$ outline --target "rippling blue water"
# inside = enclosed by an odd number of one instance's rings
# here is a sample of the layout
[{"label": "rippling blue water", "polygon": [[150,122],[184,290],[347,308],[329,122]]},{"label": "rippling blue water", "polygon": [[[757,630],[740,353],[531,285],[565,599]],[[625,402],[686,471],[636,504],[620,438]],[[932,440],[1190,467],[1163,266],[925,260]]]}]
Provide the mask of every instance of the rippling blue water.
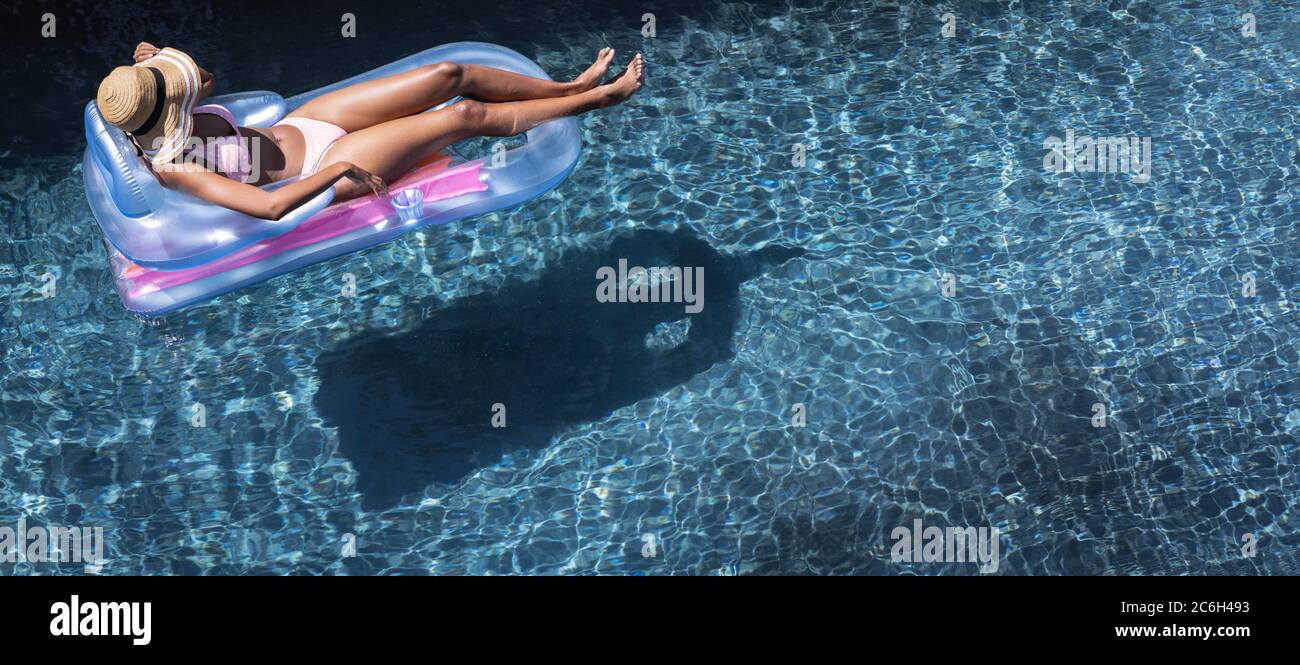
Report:
[{"label": "rippling blue water", "polygon": [[[891,562],[891,531],[912,524],[998,527],[1002,574],[1134,574],[1297,573],[1298,277],[1300,15],[1293,3],[1115,2],[949,3],[956,34],[945,39],[937,3],[655,4],[657,37],[641,36],[641,10],[585,1],[497,12],[474,4],[358,11],[358,40],[336,38],[340,8],[326,1],[295,17],[284,9],[159,6],[153,23],[101,6],[73,6],[57,40],[16,37],[24,52],[3,65],[31,96],[32,110],[5,108],[10,134],[0,154],[0,521],[104,527],[108,573],[520,573],[709,574],[854,573],[975,574],[971,565]],[[627,106],[583,118],[585,156],[572,177],[549,195],[511,210],[425,231],[158,319],[139,319],[121,309],[81,187],[79,110],[101,74],[142,38],[186,48],[217,74],[223,92],[257,87],[296,93],[435,44],[467,38],[506,44],[561,77],[575,75],[601,45],[648,56],[648,86]],[[675,307],[594,304],[592,268],[623,258],[706,267],[705,311],[689,318]],[[1116,174],[1044,172],[1044,138],[1076,135],[1150,137],[1155,158],[1149,183]],[[70,563],[0,563],[3,573],[80,572]],[[5,29],[35,23],[41,10],[9,10]],[[55,298],[38,297],[46,272],[57,276]],[[1258,35],[1241,34],[1242,12],[1254,12]],[[506,405],[507,427],[490,427],[495,403]],[[340,294],[346,273],[357,277],[357,297]],[[1254,558],[1240,552],[1247,533],[1260,542]],[[193,427],[193,404],[204,405],[206,427]],[[791,424],[796,403],[806,408],[807,427]],[[1096,403],[1107,408],[1105,427],[1092,427]],[[242,46],[222,42],[227,34],[251,35]]]}]

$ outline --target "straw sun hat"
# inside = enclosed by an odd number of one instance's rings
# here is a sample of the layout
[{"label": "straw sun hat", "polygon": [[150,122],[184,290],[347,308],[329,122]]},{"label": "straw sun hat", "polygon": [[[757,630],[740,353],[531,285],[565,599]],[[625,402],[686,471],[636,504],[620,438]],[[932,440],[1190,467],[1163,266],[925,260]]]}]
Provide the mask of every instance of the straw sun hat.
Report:
[{"label": "straw sun hat", "polygon": [[96,100],[100,113],[106,122],[131,134],[149,161],[156,165],[172,161],[184,148],[192,132],[192,110],[199,94],[201,84],[199,70],[193,59],[183,52],[172,48],[163,48],[154,57],[131,66],[118,66],[101,82]]}]

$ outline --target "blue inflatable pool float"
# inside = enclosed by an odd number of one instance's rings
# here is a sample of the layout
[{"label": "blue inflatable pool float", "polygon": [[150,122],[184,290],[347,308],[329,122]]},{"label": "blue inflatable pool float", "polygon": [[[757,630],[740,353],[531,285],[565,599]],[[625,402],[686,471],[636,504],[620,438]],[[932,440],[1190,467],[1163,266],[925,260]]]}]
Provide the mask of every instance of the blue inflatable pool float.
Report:
[{"label": "blue inflatable pool float", "polygon": [[[380,244],[419,227],[445,223],[522,203],[554,188],[570,174],[581,152],[577,118],[558,118],[527,131],[525,145],[489,157],[467,160],[453,154],[436,159],[391,184],[399,205],[374,195],[335,204],[330,189],[276,221],[252,217],[162,186],[140,158],[126,135],[103,121],[93,100],[84,111],[88,147],[83,158],[83,176],[88,202],[107,242],[117,290],[126,308],[147,315],[161,314],[337,256]],[[240,126],[268,127],[312,98],[349,85],[442,61],[483,65],[550,80],[542,68],[513,50],[480,42],[462,42],[435,47],[351,78],[286,99],[273,92],[257,91],[218,96],[206,101],[228,107]],[[292,179],[263,186],[267,191],[286,185]]]}]

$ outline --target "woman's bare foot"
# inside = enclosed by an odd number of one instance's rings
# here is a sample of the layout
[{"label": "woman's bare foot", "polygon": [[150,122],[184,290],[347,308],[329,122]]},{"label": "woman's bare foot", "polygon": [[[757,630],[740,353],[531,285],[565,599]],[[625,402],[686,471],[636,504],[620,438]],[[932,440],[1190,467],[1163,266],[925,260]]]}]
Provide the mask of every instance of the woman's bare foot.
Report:
[{"label": "woman's bare foot", "polygon": [[642,85],[644,77],[643,59],[641,54],[637,53],[622,74],[615,80],[599,88],[604,94],[604,106],[610,106],[624,102],[634,94]]},{"label": "woman's bare foot", "polygon": [[572,84],[575,88],[575,94],[587,91],[597,86],[606,74],[615,54],[614,49],[607,47],[600,50],[594,63],[585,71],[573,80]]}]

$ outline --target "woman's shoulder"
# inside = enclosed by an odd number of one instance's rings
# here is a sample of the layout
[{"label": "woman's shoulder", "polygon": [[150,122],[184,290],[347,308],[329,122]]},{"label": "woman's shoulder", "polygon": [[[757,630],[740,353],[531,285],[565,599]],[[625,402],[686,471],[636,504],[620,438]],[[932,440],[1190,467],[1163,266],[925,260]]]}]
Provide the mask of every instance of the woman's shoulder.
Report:
[{"label": "woman's shoulder", "polygon": [[192,110],[192,114],[208,114],[220,117],[228,123],[233,128],[238,136],[240,128],[232,112],[227,108],[219,104],[208,104],[196,107]]}]

